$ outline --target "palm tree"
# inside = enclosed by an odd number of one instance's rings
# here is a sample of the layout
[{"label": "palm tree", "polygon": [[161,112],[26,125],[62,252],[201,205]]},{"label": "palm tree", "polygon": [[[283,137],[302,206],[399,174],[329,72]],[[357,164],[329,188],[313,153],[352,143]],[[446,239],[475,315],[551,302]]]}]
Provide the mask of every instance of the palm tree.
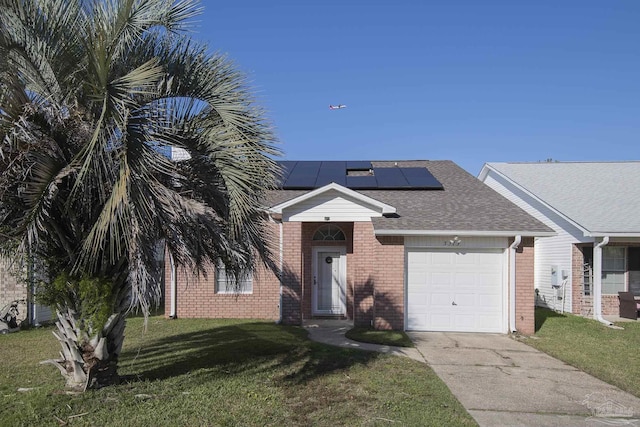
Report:
[{"label": "palm tree", "polygon": [[[210,263],[224,262],[227,274],[239,274],[261,262],[272,265],[268,237],[263,234],[266,219],[262,205],[263,193],[275,185],[277,170],[272,157],[278,155],[273,134],[262,110],[256,106],[242,74],[223,56],[208,53],[207,47],[183,35],[200,9],[195,0],[0,0],[0,230],[5,254],[35,260],[48,272],[40,291],[44,300],[57,305],[57,329],[54,333],[63,348],[58,359],[45,361],[59,367],[69,388],[84,390],[108,384],[117,379],[117,362],[123,343],[126,312],[137,306],[146,316],[159,295],[156,253],[160,242],[178,265],[202,274]],[[160,154],[168,148],[185,150],[191,157],[178,162]]]}]

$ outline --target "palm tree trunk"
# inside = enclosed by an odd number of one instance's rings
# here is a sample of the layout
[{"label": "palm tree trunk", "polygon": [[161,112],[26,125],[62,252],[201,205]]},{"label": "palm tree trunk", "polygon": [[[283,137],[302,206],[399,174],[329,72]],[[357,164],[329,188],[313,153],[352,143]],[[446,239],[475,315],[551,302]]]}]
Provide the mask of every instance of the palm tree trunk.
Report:
[{"label": "palm tree trunk", "polygon": [[91,337],[81,328],[75,312],[68,308],[65,312],[57,311],[58,319],[56,323],[57,329],[52,332],[61,345],[60,359],[52,359],[40,362],[44,364],[52,364],[58,368],[65,379],[67,388],[74,391],[85,391],[89,389],[94,389],[118,382],[117,363],[124,339],[125,317],[120,311],[111,315],[102,330]]}]

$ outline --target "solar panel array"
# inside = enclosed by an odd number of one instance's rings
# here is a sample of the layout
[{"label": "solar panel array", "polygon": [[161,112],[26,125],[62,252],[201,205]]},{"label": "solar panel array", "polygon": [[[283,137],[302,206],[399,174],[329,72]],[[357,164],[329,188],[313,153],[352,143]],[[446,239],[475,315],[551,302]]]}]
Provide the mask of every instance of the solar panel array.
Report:
[{"label": "solar panel array", "polygon": [[442,184],[424,167],[394,167],[374,168],[370,161],[279,161],[282,172],[281,188],[293,190],[308,190],[322,187],[331,183],[336,183],[342,186],[356,190],[395,189],[443,190]]}]

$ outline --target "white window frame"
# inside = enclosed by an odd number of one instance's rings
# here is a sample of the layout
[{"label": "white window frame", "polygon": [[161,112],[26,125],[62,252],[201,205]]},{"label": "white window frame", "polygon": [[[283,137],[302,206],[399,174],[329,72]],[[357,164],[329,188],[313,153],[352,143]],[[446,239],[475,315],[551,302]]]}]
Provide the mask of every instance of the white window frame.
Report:
[{"label": "white window frame", "polygon": [[242,278],[238,280],[239,284],[238,288],[236,288],[235,283],[227,278],[224,264],[220,263],[216,266],[215,277],[215,294],[253,294],[253,275],[250,271],[242,274]]}]

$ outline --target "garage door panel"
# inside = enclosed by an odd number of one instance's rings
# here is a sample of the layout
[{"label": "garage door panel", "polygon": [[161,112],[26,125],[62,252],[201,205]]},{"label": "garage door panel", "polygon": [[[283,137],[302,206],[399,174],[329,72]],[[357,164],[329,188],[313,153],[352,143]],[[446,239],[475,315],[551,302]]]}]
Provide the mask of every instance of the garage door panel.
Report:
[{"label": "garage door panel", "polygon": [[425,258],[427,259],[430,265],[437,266],[447,266],[451,265],[455,262],[453,258],[447,253],[429,253]]},{"label": "garage door panel", "polygon": [[441,314],[435,313],[428,317],[430,322],[436,330],[448,330],[451,326],[451,316],[447,314]]},{"label": "garage door panel", "polygon": [[495,324],[502,321],[501,320],[500,316],[494,315],[478,315],[478,332],[495,332]]},{"label": "garage door panel", "polygon": [[461,329],[470,330],[474,328],[476,321],[476,316],[472,314],[458,314],[452,317],[454,322],[453,326],[456,330]]},{"label": "garage door panel", "polygon": [[[453,274],[454,278],[453,282],[457,288],[460,287],[464,288],[473,286],[475,281],[475,274],[471,272],[456,272],[451,274]],[[460,268],[460,265],[456,265],[456,268]]]},{"label": "garage door panel", "polygon": [[446,293],[432,292],[428,299],[428,305],[433,306],[444,306],[446,307],[451,304],[451,296],[448,292]]},{"label": "garage door panel", "polygon": [[[477,306],[477,299],[475,295],[466,293],[454,293],[453,297],[449,303],[449,305],[454,306],[451,302],[455,302],[455,306],[459,309],[460,308],[471,309]],[[460,311],[452,307],[451,309],[454,313]]]},{"label": "garage door panel", "polygon": [[[476,286],[486,286],[490,287],[495,288],[495,283],[502,281],[502,275],[494,273],[478,273],[476,276]],[[498,292],[498,290],[495,291]]]},{"label": "garage door panel", "polygon": [[501,295],[491,294],[478,294],[477,299],[477,304],[478,308],[482,309],[482,308],[486,309],[497,310],[501,308],[502,300]]},{"label": "garage door panel", "polygon": [[408,250],[407,255],[407,329],[420,330],[474,332],[504,332],[503,300],[504,296],[503,271],[503,250],[488,250],[464,251],[459,250]]}]

